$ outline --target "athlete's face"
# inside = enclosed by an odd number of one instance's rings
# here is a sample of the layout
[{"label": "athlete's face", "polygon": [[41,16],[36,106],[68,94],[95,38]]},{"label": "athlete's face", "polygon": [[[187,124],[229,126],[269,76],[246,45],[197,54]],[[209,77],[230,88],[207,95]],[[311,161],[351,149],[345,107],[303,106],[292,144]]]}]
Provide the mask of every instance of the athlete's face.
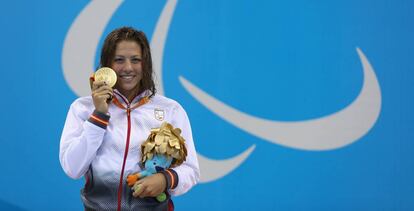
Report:
[{"label": "athlete's face", "polygon": [[117,81],[116,88],[124,95],[129,98],[133,95],[136,94],[139,89],[139,85],[142,78],[142,51],[140,46],[134,41],[120,41],[117,45],[114,58],[112,63],[112,67],[117,74]]}]

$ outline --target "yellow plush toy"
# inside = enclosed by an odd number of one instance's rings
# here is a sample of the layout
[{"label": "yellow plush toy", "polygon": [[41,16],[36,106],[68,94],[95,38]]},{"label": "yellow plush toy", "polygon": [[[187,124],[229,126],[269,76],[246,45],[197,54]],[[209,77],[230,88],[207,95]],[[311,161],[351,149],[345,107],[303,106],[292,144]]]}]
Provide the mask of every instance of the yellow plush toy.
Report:
[{"label": "yellow plush toy", "polygon": [[[187,151],[184,138],[180,135],[182,131],[178,128],[174,128],[171,124],[164,122],[159,128],[152,129],[150,134],[145,142],[141,146],[141,162],[144,164],[145,168],[144,170],[135,174],[128,175],[127,180],[128,186],[132,187],[133,192],[140,190],[140,185],[136,183],[140,179],[164,170],[170,168],[177,166],[181,164],[186,160]],[[166,193],[161,193],[157,198],[158,201],[164,201],[166,198]]]}]

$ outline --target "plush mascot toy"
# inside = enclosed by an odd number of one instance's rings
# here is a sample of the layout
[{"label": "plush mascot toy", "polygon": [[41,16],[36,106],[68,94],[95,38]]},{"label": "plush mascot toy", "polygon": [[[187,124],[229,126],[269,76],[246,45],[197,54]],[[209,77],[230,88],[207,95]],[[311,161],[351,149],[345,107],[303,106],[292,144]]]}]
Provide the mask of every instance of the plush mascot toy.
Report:
[{"label": "plush mascot toy", "polygon": [[[152,129],[150,134],[145,142],[141,146],[141,161],[144,166],[144,170],[135,174],[128,175],[127,180],[128,186],[132,187],[133,192],[139,191],[141,185],[137,183],[138,180],[147,176],[151,175],[169,168],[175,167],[181,164],[186,160],[187,151],[184,138],[180,135],[182,131],[178,128],[174,128],[171,124],[164,122],[160,128]],[[166,200],[166,193],[162,193],[156,197],[158,201],[162,202],[162,201]]]}]

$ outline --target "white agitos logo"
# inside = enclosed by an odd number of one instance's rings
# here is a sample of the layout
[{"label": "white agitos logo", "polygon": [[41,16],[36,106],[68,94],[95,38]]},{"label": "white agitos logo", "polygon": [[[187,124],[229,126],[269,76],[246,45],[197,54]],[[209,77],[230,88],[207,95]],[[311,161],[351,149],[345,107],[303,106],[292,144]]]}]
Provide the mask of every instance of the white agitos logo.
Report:
[{"label": "white agitos logo", "polygon": [[[305,150],[330,150],[343,147],[356,141],[367,133],[374,125],[379,115],[381,108],[381,91],[375,73],[369,62],[361,50],[357,48],[357,52],[362,63],[364,74],[363,86],[357,98],[349,105],[341,110],[329,115],[314,119],[292,122],[277,121],[259,118],[237,110],[216,99],[193,84],[181,75],[178,80],[191,95],[208,109],[241,130],[270,142],[288,147]],[[76,18],[66,36],[62,54],[62,63],[65,79],[73,91],[79,96],[90,95],[88,84],[83,82],[93,72],[96,48],[107,23],[123,1],[119,0],[101,0],[99,1],[91,1]],[[154,69],[158,79],[157,89],[160,94],[164,94],[162,78],[162,65],[165,41],[167,36],[170,23],[178,0],[168,0],[158,20],[151,42],[153,55]],[[218,179],[226,175],[239,166],[254,150],[255,144],[233,158],[222,160],[213,160],[198,154],[201,170],[201,182],[208,182]]]}]

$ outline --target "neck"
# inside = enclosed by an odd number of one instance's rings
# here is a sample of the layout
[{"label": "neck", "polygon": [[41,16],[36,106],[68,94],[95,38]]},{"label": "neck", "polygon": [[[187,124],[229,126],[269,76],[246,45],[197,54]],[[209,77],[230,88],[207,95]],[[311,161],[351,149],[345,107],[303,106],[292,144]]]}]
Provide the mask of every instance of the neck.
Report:
[{"label": "neck", "polygon": [[128,102],[130,102],[130,104],[139,93],[139,89],[135,89],[127,91],[118,89],[118,90],[121,94],[127,98]]},{"label": "neck", "polygon": [[134,98],[138,95],[138,92],[128,92],[130,93],[125,93],[124,95],[128,100],[130,103],[132,102]]}]

